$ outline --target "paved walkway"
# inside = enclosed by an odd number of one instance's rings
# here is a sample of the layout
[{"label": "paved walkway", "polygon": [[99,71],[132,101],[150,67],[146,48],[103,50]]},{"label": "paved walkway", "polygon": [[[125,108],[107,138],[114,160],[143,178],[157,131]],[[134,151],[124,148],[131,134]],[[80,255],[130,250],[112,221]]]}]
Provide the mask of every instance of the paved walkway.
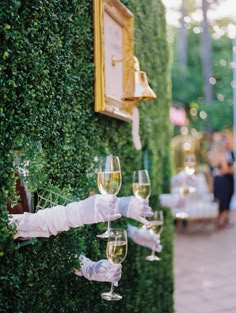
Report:
[{"label": "paved walkway", "polygon": [[231,212],[231,221],[235,223],[233,227],[222,230],[208,231],[201,231],[176,233],[175,242],[175,313],[236,313],[236,209]]}]

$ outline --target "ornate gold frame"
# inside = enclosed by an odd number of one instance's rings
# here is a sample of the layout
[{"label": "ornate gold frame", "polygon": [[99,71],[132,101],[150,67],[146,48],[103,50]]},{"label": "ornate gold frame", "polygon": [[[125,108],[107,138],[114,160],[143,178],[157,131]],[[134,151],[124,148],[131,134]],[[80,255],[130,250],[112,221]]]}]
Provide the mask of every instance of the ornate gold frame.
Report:
[{"label": "ornate gold frame", "polygon": [[93,0],[94,10],[94,50],[95,72],[95,111],[120,119],[127,121],[132,121],[133,110],[136,103],[135,101],[123,101],[122,97],[129,81],[129,85],[133,83],[133,75],[128,75],[133,73],[134,63],[133,59],[134,55],[133,14],[118,0]]}]

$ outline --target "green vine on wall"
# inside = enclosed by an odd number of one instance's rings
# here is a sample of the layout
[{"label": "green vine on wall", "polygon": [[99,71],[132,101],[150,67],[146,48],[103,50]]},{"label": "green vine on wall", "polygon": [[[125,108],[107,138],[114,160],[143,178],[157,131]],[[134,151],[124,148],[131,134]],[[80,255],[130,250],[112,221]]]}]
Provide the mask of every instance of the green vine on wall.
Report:
[{"label": "green vine on wall", "polygon": [[[106,287],[103,283],[90,282],[73,274],[71,268],[78,263],[78,255],[83,253],[94,260],[105,258],[105,241],[96,240],[96,234],[104,229],[104,223],[74,229],[50,238],[37,239],[34,245],[17,246],[7,224],[6,201],[14,196],[15,174],[16,167],[12,164],[17,157],[26,165],[29,174],[25,179],[31,191],[47,188],[52,186],[63,195],[82,199],[88,196],[91,191],[97,192],[96,181],[96,157],[109,152],[120,156],[123,180],[120,196],[130,195],[132,170],[143,167],[145,151],[148,151],[151,178],[153,187],[151,203],[154,210],[159,208],[158,194],[164,190],[167,191],[170,174],[169,142],[171,135],[171,130],[168,120],[169,96],[168,75],[168,50],[166,39],[164,8],[161,1],[123,1],[135,15],[135,49],[141,66],[147,73],[149,81],[157,96],[157,101],[139,104],[141,126],[140,133],[144,149],[138,152],[133,146],[130,124],[94,112],[93,6],[92,1],[82,0],[24,0],[3,0],[0,4],[0,100],[0,230],[1,267],[0,272],[0,312],[34,313],[49,312],[111,312],[162,312],[173,313],[172,231],[172,218],[169,211],[165,212],[165,229],[163,233],[163,245],[162,262],[157,266],[148,263],[143,259],[149,251],[130,242],[128,256],[124,263],[120,285],[124,298],[121,303],[114,305],[103,302],[100,298],[100,292]],[[123,218],[113,223],[122,227],[127,227],[128,219]]]}]

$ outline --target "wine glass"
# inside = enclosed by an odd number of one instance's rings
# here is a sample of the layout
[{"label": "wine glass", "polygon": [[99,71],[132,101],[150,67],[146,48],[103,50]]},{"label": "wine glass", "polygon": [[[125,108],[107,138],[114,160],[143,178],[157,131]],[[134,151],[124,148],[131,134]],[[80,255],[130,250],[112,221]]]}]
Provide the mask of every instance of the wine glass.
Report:
[{"label": "wine glass", "polygon": [[[152,218],[149,222],[149,223],[145,225],[146,229],[149,229],[150,232],[157,235],[158,235],[159,238],[163,229],[163,221],[164,223],[163,212],[161,211],[155,211],[155,212]],[[154,247],[153,247],[151,255],[147,256],[145,259],[149,261],[157,261],[161,260],[157,255],[156,257],[155,252]]]},{"label": "wine glass", "polygon": [[[112,194],[117,195],[121,187],[122,178],[121,177],[121,171],[119,157],[117,156],[109,155],[103,158],[102,158],[99,164],[97,179],[97,185],[100,192],[100,193],[105,195]],[[104,238],[108,238],[110,230],[110,221],[108,221],[107,231],[106,229],[105,233],[97,235],[97,237]]]},{"label": "wine glass", "polygon": [[195,154],[191,153],[193,154],[187,154],[185,158],[185,173],[190,176],[194,174],[195,173],[196,159]]},{"label": "wine glass", "polygon": [[133,193],[135,196],[136,197],[140,199],[148,199],[150,195],[151,191],[151,187],[149,175],[147,170],[139,170],[133,172],[133,186],[132,184],[133,189]]},{"label": "wine glass", "polygon": [[189,177],[193,175],[195,173],[196,165],[196,158],[194,154],[193,153],[191,154],[187,154],[185,158],[184,168],[186,176],[183,182],[183,186],[180,187],[179,191],[180,195],[185,196],[186,196],[191,192],[195,191],[195,188],[191,187],[189,180]]},{"label": "wine glass", "polygon": [[[107,259],[112,263],[115,264],[120,264],[125,259],[127,252],[127,231],[123,229],[116,228],[112,228],[109,235],[106,250]],[[103,292],[101,295],[102,298],[109,301],[122,299],[122,296],[119,294],[114,292],[114,283],[111,283],[111,288],[109,292]]]},{"label": "wine glass", "polygon": [[[132,187],[134,196],[139,199],[144,199],[148,200],[150,196],[151,192],[151,187],[149,175],[147,170],[138,170],[133,172],[133,180]],[[148,221],[144,218],[140,216],[140,222],[143,222],[141,223],[146,224],[147,222]]]}]

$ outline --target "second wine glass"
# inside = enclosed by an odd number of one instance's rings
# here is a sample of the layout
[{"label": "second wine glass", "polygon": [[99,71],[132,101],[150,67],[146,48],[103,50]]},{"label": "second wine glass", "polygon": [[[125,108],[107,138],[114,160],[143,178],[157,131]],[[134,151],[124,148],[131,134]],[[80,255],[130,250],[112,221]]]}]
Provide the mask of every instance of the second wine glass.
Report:
[{"label": "second wine glass", "polygon": [[138,170],[133,172],[133,183],[132,185],[133,189],[133,193],[135,196],[136,197],[140,199],[148,199],[151,193],[151,187],[149,175],[147,170]]},{"label": "second wine glass", "polygon": [[[149,222],[145,227],[152,233],[156,235],[160,238],[160,235],[163,229],[163,221],[164,223],[163,212],[161,211],[155,211],[155,212],[152,218]],[[155,251],[154,247],[153,247],[151,255],[147,256],[146,259],[146,260],[151,261],[160,261],[161,259],[157,256],[155,255]]]},{"label": "second wine glass", "polygon": [[[112,194],[117,195],[121,187],[122,180],[121,175],[121,170],[119,158],[118,156],[108,155],[100,160],[99,165],[97,179],[97,185],[99,190],[101,194],[107,195]],[[107,238],[109,237],[110,229],[110,221],[108,221],[108,223],[107,230],[102,234],[97,235],[97,237],[103,238]]]},{"label": "second wine glass", "polygon": [[[122,263],[126,256],[127,252],[127,231],[123,229],[113,228],[112,228],[109,235],[106,250],[106,254],[109,261],[114,264],[118,264]],[[109,292],[103,292],[101,295],[102,298],[109,301],[118,300],[122,299],[122,296],[119,294],[114,292],[114,283],[111,283],[111,288]]]},{"label": "second wine glass", "polygon": [[[151,192],[151,185],[149,175],[147,170],[138,170],[133,172],[133,181],[132,185],[133,193],[136,198],[141,199],[148,200],[150,196]],[[139,221],[144,225],[148,223],[148,222],[144,217],[140,216],[139,217]]]}]

